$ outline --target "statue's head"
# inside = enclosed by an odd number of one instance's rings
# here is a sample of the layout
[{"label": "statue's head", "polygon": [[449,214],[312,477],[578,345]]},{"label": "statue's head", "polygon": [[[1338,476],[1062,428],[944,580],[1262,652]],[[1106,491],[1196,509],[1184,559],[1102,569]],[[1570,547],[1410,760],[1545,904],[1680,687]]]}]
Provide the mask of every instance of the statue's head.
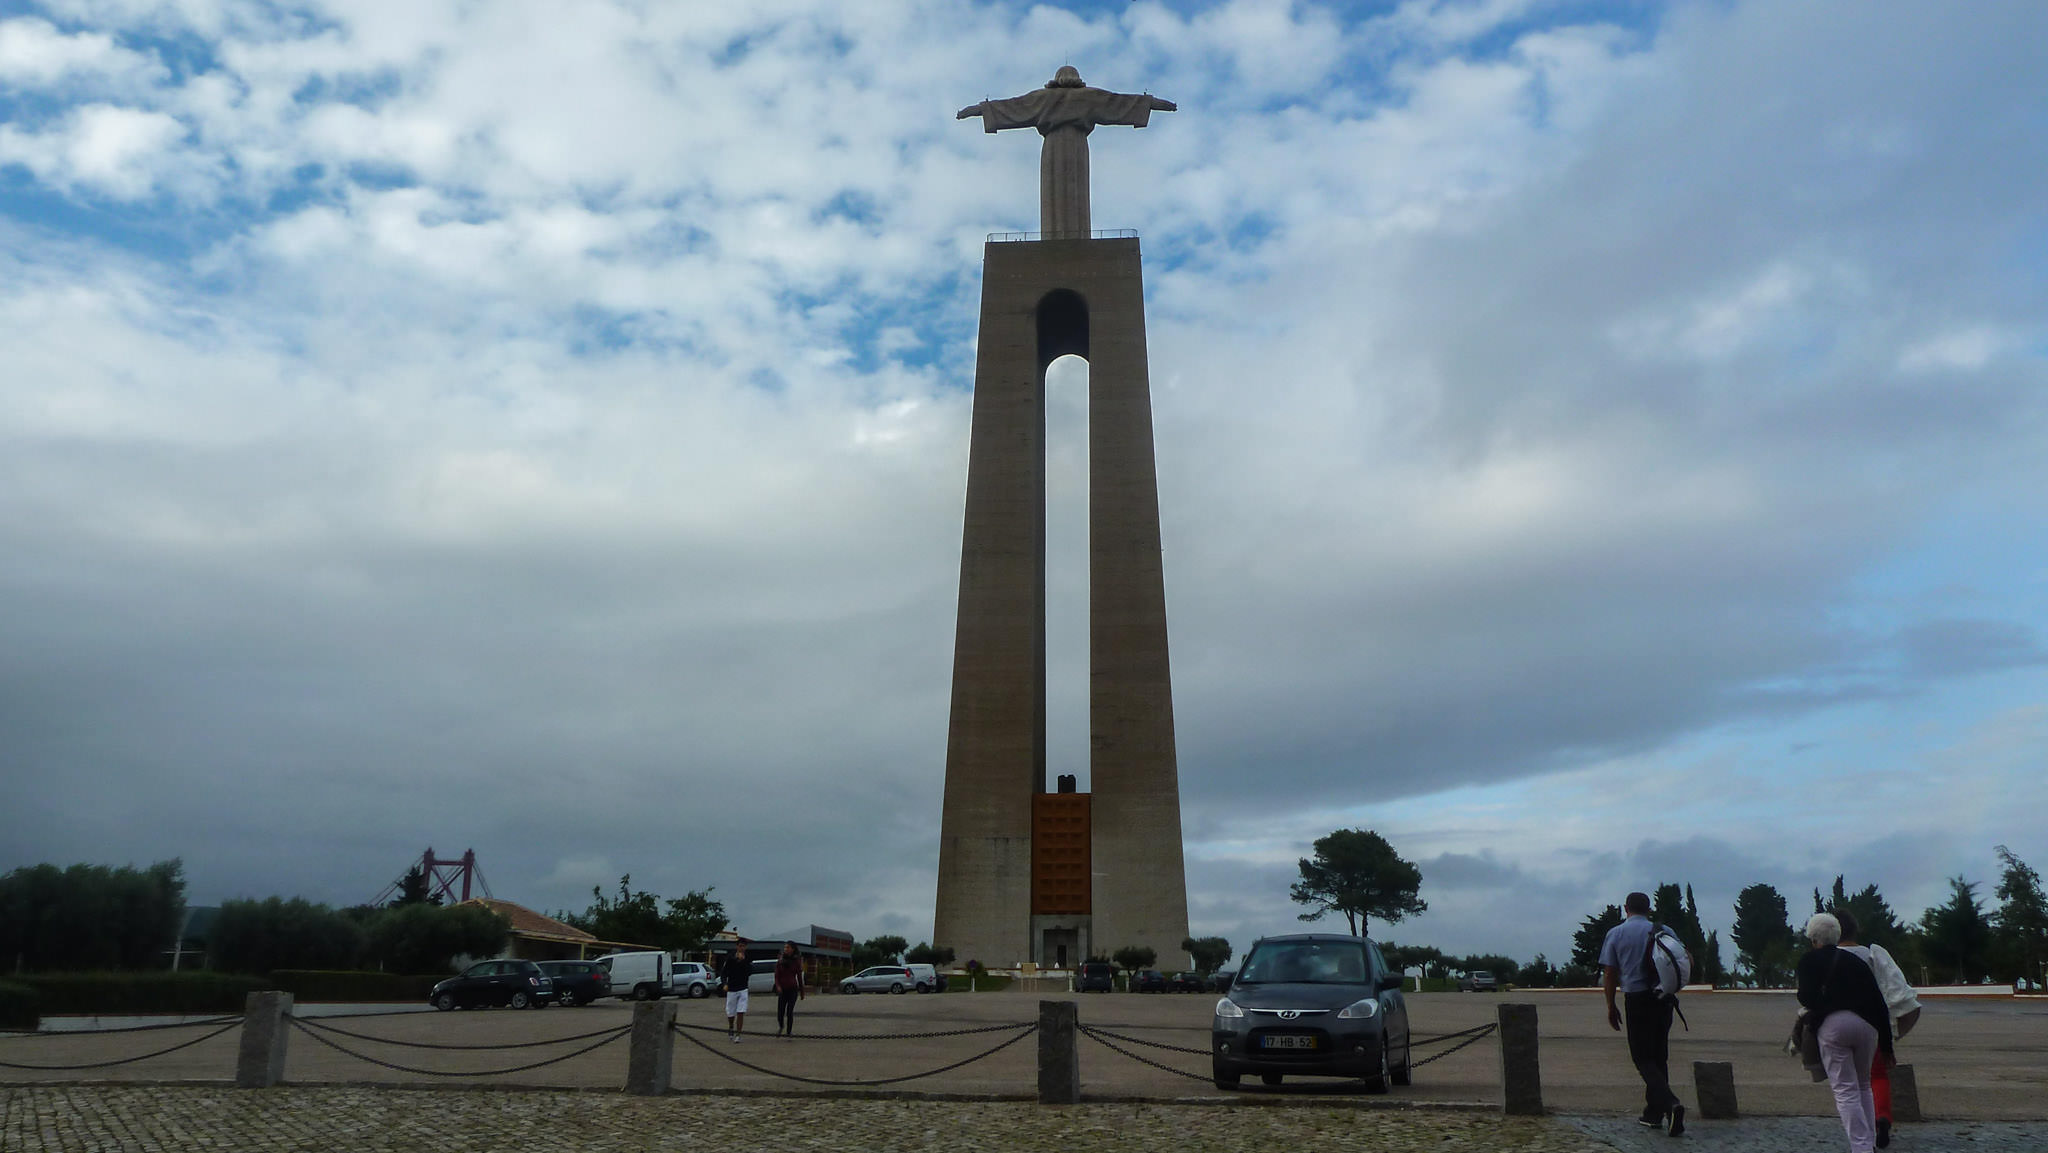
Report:
[{"label": "statue's head", "polygon": [[1045,88],[1073,88],[1086,87],[1076,68],[1070,65],[1063,65],[1057,71],[1053,79],[1046,83]]}]

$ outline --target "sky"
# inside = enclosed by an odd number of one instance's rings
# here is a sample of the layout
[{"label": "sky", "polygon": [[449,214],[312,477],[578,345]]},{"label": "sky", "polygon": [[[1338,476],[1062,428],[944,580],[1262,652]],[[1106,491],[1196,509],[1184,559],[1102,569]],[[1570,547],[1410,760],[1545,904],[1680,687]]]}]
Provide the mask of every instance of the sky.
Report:
[{"label": "sky", "polygon": [[[982,249],[987,233],[1036,229],[1036,138],[954,119],[961,106],[1035,90],[1064,62],[1099,87],[1165,96],[1179,111],[1092,135],[1094,224],[1141,234],[1192,930],[1233,942],[1304,928],[1286,891],[1313,840],[1337,828],[1374,828],[1421,868],[1428,910],[1375,937],[1561,961],[1579,920],[1633,889],[1686,882],[1724,945],[1740,888],[1877,884],[1904,917],[1944,899],[1949,876],[1996,882],[1996,844],[2048,868],[2048,103],[2048,6],[1816,0],[998,3],[778,0],[743,5],[435,0],[0,0],[0,865],[183,861],[193,903],[284,894],[343,906],[371,899],[422,853],[475,850],[493,894],[542,910],[579,909],[620,877],[667,897],[706,886],[753,935],[809,924],[923,940],[931,933]],[[1048,380],[1052,765],[1086,780],[1085,364],[1063,360]]]}]

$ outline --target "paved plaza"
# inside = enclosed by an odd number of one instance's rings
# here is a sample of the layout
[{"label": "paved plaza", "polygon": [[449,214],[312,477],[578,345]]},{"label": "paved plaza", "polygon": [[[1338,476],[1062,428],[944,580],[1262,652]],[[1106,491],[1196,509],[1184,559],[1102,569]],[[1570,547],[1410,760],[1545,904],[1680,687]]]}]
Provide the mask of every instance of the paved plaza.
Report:
[{"label": "paved plaza", "polygon": [[[670,1149],[711,1140],[732,1148],[1235,1149],[1306,1140],[1363,1150],[1586,1150],[1671,1148],[1629,1120],[1641,1094],[1620,1038],[1605,1028],[1597,994],[1511,994],[1539,1006],[1545,1102],[1555,1115],[1537,1121],[1501,1118],[1498,1047],[1492,1037],[1417,1069],[1416,1084],[1377,1098],[1339,1081],[1221,1093],[1208,1084],[1206,1055],[1126,1044],[1165,1068],[1142,1064],[1083,1038],[1083,1106],[1055,1109],[1034,1104],[1037,1038],[1018,1029],[957,1032],[1035,1020],[1039,997],[1020,994],[812,998],[803,1003],[798,1039],[775,1039],[769,1015],[739,1045],[726,1041],[717,1001],[683,1002],[670,1097],[637,1099],[623,1094],[630,1006],[615,1003],[531,1012],[396,1013],[326,1020],[359,1036],[321,1034],[357,1056],[294,1032],[282,1089],[232,1090],[237,1029],[137,1064],[82,1070],[0,1070],[0,1150],[89,1149]],[[1925,1022],[1900,1048],[1917,1072],[1926,1123],[1902,1126],[1895,1149],[2048,1150],[2048,1003],[1998,999],[1930,1002]],[[1742,1121],[1690,1121],[1689,1148],[1773,1152],[1843,1148],[1828,1094],[1777,1048],[1790,996],[1705,995],[1686,1001],[1693,1028],[1674,1037],[1674,1074],[1689,1107],[1692,1059],[1734,1061]],[[1202,1050],[1214,997],[1101,995],[1077,998],[1083,1024],[1163,1046]],[[89,1036],[0,1037],[0,1063],[81,1065],[156,1051],[212,1032],[206,1028]],[[1449,1033],[1491,1021],[1500,997],[1442,994],[1410,997],[1417,1034]],[[930,1077],[921,1075],[1016,1039],[993,1055]]]}]

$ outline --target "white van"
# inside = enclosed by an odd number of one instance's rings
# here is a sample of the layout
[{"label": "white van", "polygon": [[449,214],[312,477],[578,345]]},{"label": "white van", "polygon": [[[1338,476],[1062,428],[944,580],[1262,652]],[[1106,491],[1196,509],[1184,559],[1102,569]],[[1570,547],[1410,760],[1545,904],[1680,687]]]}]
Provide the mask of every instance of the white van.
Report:
[{"label": "white van", "polygon": [[595,959],[610,973],[610,992],[612,996],[637,1000],[656,1000],[672,992],[673,988],[669,956],[664,952],[646,951],[613,953]]},{"label": "white van", "polygon": [[911,973],[916,991],[920,993],[941,993],[946,991],[947,978],[936,971],[935,966],[929,964],[911,963],[905,966]]}]

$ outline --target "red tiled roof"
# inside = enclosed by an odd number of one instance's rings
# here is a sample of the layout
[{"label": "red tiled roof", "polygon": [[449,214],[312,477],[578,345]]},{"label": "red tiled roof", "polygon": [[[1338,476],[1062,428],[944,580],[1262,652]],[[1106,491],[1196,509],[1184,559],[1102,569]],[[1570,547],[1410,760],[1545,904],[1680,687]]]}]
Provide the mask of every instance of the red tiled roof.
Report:
[{"label": "red tiled roof", "polygon": [[461,904],[482,906],[505,917],[509,922],[514,935],[578,943],[594,943],[597,939],[591,934],[510,901],[494,898],[474,898]]}]

